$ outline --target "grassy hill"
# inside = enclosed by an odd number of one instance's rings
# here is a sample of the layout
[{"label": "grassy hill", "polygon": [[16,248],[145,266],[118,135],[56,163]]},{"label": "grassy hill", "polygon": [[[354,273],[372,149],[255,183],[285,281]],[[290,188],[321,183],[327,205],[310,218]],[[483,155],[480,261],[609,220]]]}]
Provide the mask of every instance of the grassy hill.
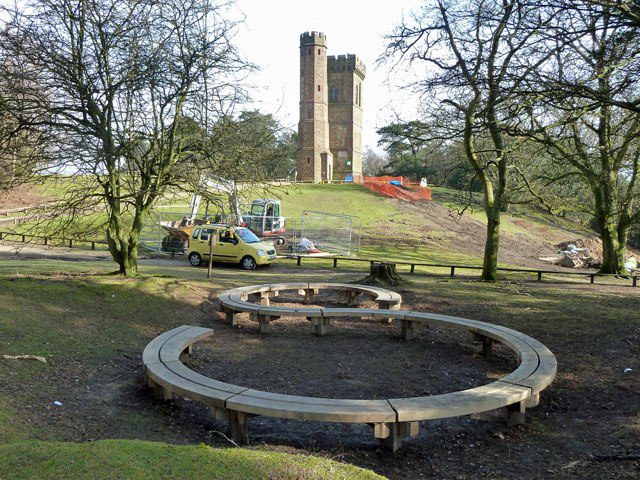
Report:
[{"label": "grassy hill", "polygon": [[[485,234],[485,219],[479,194],[473,197],[471,207],[462,215],[457,214],[462,208],[460,192],[451,189],[433,188],[433,202],[408,203],[378,195],[359,185],[300,185],[279,192],[282,199],[284,215],[296,221],[304,209],[357,216],[362,242],[361,256],[390,259],[411,259],[417,261],[434,262],[481,263]],[[500,259],[503,264],[531,266],[544,265],[536,258],[556,254],[556,243],[594,234],[581,225],[555,217],[530,207],[519,207],[504,215],[502,222],[502,247]]]},{"label": "grassy hill", "polygon": [[[442,188],[433,188],[433,202],[408,203],[378,195],[359,185],[304,185],[271,188],[268,195],[282,198],[283,214],[287,217],[289,230],[300,228],[301,213],[306,210],[354,216],[354,228],[361,237],[360,257],[429,262],[479,264],[483,254],[485,231],[485,220],[479,194],[472,197],[470,206],[462,216],[461,192]],[[551,216],[533,208],[520,206],[512,209],[502,220],[501,264],[539,267],[546,264],[536,259],[556,254],[555,244],[594,234],[581,225]],[[162,234],[155,225],[160,215],[162,219],[178,219],[188,212],[189,195],[176,194],[166,197],[149,217],[145,235],[152,242]],[[70,236],[100,238],[99,218],[100,213],[86,217]],[[65,188],[45,186],[35,190],[47,199],[63,192]],[[41,233],[52,225],[35,228],[32,223],[15,227]],[[266,194],[246,192],[246,204],[252,199]],[[32,203],[33,194],[28,197]]]}]

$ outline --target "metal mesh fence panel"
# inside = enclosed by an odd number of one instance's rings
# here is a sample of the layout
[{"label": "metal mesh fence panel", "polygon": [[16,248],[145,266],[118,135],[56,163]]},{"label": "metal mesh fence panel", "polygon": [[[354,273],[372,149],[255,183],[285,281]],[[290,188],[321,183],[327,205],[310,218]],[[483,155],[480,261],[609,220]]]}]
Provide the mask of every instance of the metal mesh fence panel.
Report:
[{"label": "metal mesh fence panel", "polygon": [[302,213],[299,232],[292,250],[298,254],[318,254],[347,255],[358,253],[360,244],[358,231],[360,222],[358,217],[305,210]]}]

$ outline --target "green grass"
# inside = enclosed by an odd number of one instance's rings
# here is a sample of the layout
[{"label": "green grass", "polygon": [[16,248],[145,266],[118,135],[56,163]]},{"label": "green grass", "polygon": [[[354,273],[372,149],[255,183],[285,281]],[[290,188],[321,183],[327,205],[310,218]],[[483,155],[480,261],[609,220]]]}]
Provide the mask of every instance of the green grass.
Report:
[{"label": "green grass", "polygon": [[190,446],[167,445],[163,443],[129,440],[106,440],[88,443],[31,442],[0,445],[0,478],[7,480],[36,479],[88,479],[99,480],[124,479],[135,480],[171,478],[176,479],[217,479],[221,480],[272,479],[310,479],[325,480],[342,479],[367,480],[382,479],[383,477],[357,467],[321,458],[243,449],[215,449],[204,445]]}]

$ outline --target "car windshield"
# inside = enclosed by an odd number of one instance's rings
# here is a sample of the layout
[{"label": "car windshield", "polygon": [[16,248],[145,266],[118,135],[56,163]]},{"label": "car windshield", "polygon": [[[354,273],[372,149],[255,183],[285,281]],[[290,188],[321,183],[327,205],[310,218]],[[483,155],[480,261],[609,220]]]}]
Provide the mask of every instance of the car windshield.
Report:
[{"label": "car windshield", "polygon": [[251,230],[244,228],[240,228],[242,229],[236,229],[236,234],[241,238],[244,243],[256,243],[260,242],[260,240]]}]

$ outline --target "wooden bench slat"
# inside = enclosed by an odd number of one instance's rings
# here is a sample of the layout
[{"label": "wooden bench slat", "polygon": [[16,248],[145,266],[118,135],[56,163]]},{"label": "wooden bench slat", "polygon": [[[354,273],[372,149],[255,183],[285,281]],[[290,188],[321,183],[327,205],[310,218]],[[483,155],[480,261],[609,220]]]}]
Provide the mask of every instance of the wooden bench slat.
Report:
[{"label": "wooden bench slat", "polygon": [[498,381],[489,384],[458,392],[432,396],[394,399],[388,399],[398,415],[398,421],[416,421],[465,415],[492,410],[525,400],[531,395],[531,390],[526,387]]},{"label": "wooden bench slat", "polygon": [[332,422],[357,423],[373,423],[396,422],[396,414],[386,400],[366,400],[332,399],[313,397],[304,397],[271,393],[249,389],[227,400],[226,408],[234,410],[235,409],[252,414],[291,419]]},{"label": "wooden bench slat", "polygon": [[392,318],[400,320],[404,319],[405,315],[410,312],[399,310],[364,309],[360,308],[321,308],[323,317],[331,318],[336,317],[373,317]]},{"label": "wooden bench slat", "polygon": [[177,374],[172,371],[163,363],[145,365],[145,373],[148,379],[163,387],[166,391],[195,400],[199,401],[207,405],[219,407],[224,407],[225,401],[237,393],[221,389],[212,388],[212,387],[196,383]]},{"label": "wooden bench slat", "polygon": [[183,325],[163,333],[152,340],[144,349],[142,357],[143,365],[161,362],[160,357],[160,351],[165,342],[179,333],[192,327],[187,325]]},{"label": "wooden bench slat", "polygon": [[165,363],[179,360],[180,356],[187,347],[192,344],[205,338],[209,337],[214,334],[211,329],[199,327],[191,327],[180,331],[164,342],[160,351],[160,360]]}]

